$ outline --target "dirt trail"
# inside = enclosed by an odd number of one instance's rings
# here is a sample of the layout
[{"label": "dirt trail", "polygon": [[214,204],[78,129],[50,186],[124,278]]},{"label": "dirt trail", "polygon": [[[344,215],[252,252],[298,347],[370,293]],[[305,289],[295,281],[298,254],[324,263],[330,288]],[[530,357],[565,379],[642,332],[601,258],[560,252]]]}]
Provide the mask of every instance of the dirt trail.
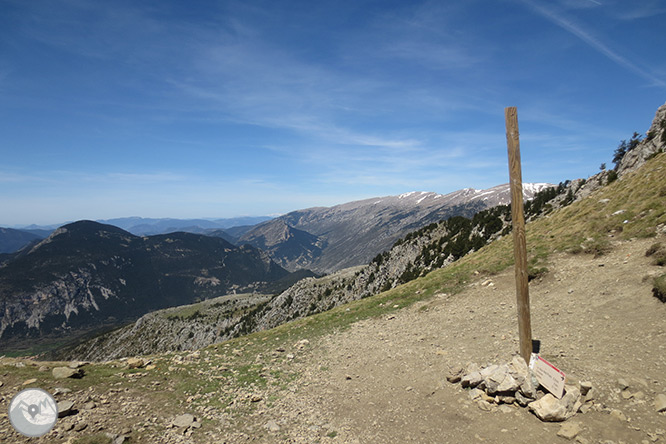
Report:
[{"label": "dirt trail", "polygon": [[[513,407],[483,411],[470,401],[465,390],[444,380],[450,368],[473,362],[483,364],[508,362],[518,349],[515,291],[512,269],[487,280],[483,279],[462,293],[454,296],[442,295],[387,317],[359,322],[346,331],[328,336],[312,345],[308,353],[297,356],[294,364],[302,374],[289,395],[261,415],[263,421],[274,420],[281,429],[261,440],[305,442],[321,439],[349,443],[391,443],[402,442],[435,443],[477,442],[500,443],[567,442],[557,435],[561,424],[543,423],[525,409]],[[654,239],[618,243],[607,256],[596,258],[563,254],[553,257],[549,272],[542,281],[530,283],[533,337],[542,341],[542,355],[565,372],[570,382],[591,381],[596,395],[597,410],[577,415],[568,421],[580,424],[582,431],[577,438],[580,443],[612,442],[617,443],[666,442],[666,414],[655,412],[654,397],[666,391],[666,306],[651,295],[651,284],[644,277],[663,273],[663,269],[652,265],[644,254]],[[634,398],[624,399],[617,378],[626,379]],[[610,414],[612,408],[623,412],[627,421]]]}]

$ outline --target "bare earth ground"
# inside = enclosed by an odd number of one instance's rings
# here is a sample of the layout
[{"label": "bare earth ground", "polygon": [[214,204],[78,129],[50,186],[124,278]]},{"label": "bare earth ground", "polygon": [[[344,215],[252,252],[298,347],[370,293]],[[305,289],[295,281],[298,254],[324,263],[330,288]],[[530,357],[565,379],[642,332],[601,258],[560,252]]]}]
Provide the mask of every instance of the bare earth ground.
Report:
[{"label": "bare earth ground", "polygon": [[[443,294],[383,317],[360,321],[345,330],[296,344],[289,343],[271,352],[251,356],[266,382],[235,388],[224,386],[207,391],[202,389],[232,372],[220,363],[252,350],[250,341],[244,350],[232,350],[234,345],[225,344],[196,353],[155,357],[156,369],[124,370],[120,367],[92,367],[83,379],[54,381],[49,371],[26,370],[37,363],[14,370],[19,360],[0,360],[0,442],[73,442],[90,434],[126,435],[129,442],[184,443],[264,443],[470,443],[566,443],[567,439],[557,436],[561,424],[543,423],[525,409],[503,406],[485,412],[469,399],[466,390],[445,380],[450,368],[475,362],[481,365],[509,362],[518,349],[514,278],[512,268],[489,279],[481,278],[460,294],[452,296]],[[644,253],[655,239],[616,243],[608,255],[597,258],[587,255],[558,254],[552,257],[546,277],[530,284],[533,337],[542,341],[542,355],[566,373],[570,382],[591,381],[595,395],[595,408],[568,421],[578,423],[582,430],[576,439],[581,443],[666,443],[666,413],[656,413],[654,397],[666,391],[666,305],[652,296],[650,281],[644,277],[662,274],[665,269],[652,265]],[[6,414],[9,401],[27,378],[38,378],[33,384],[53,392],[59,385],[74,390],[55,398],[75,400],[79,413],[61,419],[50,434],[40,439],[25,439],[11,430]],[[199,429],[170,426],[175,415],[191,412],[204,423]],[[189,388],[178,387],[180,374],[200,375],[200,385]],[[617,379],[624,378],[630,387],[622,393]],[[192,393],[187,401],[170,393]],[[105,441],[81,440],[85,443]]]},{"label": "bare earth ground", "polygon": [[[492,443],[567,442],[556,434],[562,424],[543,423],[525,409],[483,411],[470,401],[464,389],[445,380],[449,368],[471,362],[482,364],[509,362],[518,347],[513,269],[492,278],[492,285],[477,283],[462,293],[451,297],[445,295],[386,317],[359,322],[347,331],[326,337],[305,356],[297,356],[297,364],[303,375],[296,390],[263,416],[284,423],[286,429],[276,433],[273,441],[311,442],[312,435],[291,428],[296,424],[310,425],[308,431],[319,431],[321,436],[335,436],[335,442],[382,443],[410,442],[431,443],[483,442]],[[610,254],[599,258],[562,254],[554,257],[549,272],[542,281],[530,283],[533,337],[542,340],[541,354],[567,374],[568,382],[591,381],[595,390],[598,410],[577,415],[568,421],[579,423],[583,430],[578,436],[580,442],[601,443],[611,441],[617,443],[666,442],[666,415],[655,411],[654,399],[657,394],[666,392],[666,306],[652,296],[650,284],[643,277],[662,273],[663,269],[651,265],[644,253],[653,241],[640,241],[619,243]],[[626,379],[630,393],[643,392],[630,399],[623,399],[617,380]],[[281,412],[299,412],[297,421],[281,417]],[[610,409],[621,410],[627,421],[610,415]]]}]

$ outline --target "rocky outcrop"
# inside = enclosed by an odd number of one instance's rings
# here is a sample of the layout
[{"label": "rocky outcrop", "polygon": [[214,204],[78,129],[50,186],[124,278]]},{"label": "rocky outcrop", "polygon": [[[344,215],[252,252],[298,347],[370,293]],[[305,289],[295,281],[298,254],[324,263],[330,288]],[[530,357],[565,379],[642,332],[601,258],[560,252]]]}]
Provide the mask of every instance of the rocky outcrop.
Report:
[{"label": "rocky outcrop", "polygon": [[639,137],[640,141],[634,148],[626,152],[617,165],[616,169],[609,170],[605,169],[585,179],[581,178],[564,182],[565,191],[552,202],[553,208],[558,208],[583,199],[600,189],[618,179],[622,179],[627,174],[635,171],[658,153],[666,152],[666,103],[658,109],[650,127],[644,137]]},{"label": "rocky outcrop", "polygon": [[636,147],[625,154],[619,164],[617,169],[617,173],[620,177],[625,174],[636,170],[655,154],[666,151],[666,103],[658,109],[650,127],[647,132],[645,137]]},{"label": "rocky outcrop", "polygon": [[[159,310],[146,314],[133,323],[91,339],[75,346],[54,351],[49,354],[48,358],[61,360],[78,359],[101,361],[139,355],[185,350],[193,350],[238,336],[235,332],[242,319],[255,309],[268,301],[270,296],[251,294],[238,294],[215,298],[193,304]],[[128,360],[128,365],[134,365]]]}]

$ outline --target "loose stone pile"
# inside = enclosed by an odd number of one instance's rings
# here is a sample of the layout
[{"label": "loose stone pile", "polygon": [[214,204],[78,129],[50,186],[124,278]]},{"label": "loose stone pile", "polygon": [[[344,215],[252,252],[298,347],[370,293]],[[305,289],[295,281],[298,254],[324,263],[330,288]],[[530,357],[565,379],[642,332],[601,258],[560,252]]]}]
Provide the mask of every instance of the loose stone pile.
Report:
[{"label": "loose stone pile", "polygon": [[519,356],[515,356],[509,364],[493,365],[481,368],[476,364],[470,364],[465,371],[461,368],[453,369],[447,379],[450,383],[461,383],[462,387],[470,389],[469,396],[483,410],[491,410],[493,405],[506,404],[514,404],[530,409],[541,421],[554,422],[565,421],[580,411],[585,411],[584,406],[592,402],[589,383],[581,383],[580,388],[573,385],[566,385],[564,394],[560,400],[549,393],[545,393],[523,359]]}]

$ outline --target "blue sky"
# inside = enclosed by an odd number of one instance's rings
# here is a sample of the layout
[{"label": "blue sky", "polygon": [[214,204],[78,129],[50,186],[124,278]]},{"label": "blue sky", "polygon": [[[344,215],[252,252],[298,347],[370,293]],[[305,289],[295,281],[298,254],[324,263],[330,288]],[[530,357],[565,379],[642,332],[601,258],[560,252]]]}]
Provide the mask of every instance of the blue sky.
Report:
[{"label": "blue sky", "polygon": [[618,141],[647,130],[657,108],[666,102],[666,3],[661,0],[533,0],[371,1],[176,1],[0,0],[0,226],[133,216],[187,218],[277,214],[312,206],[327,206],[358,199],[420,190],[444,193],[467,187],[484,188],[508,182],[504,107],[518,106],[524,181],[553,183],[594,174],[602,162],[609,163]]}]

